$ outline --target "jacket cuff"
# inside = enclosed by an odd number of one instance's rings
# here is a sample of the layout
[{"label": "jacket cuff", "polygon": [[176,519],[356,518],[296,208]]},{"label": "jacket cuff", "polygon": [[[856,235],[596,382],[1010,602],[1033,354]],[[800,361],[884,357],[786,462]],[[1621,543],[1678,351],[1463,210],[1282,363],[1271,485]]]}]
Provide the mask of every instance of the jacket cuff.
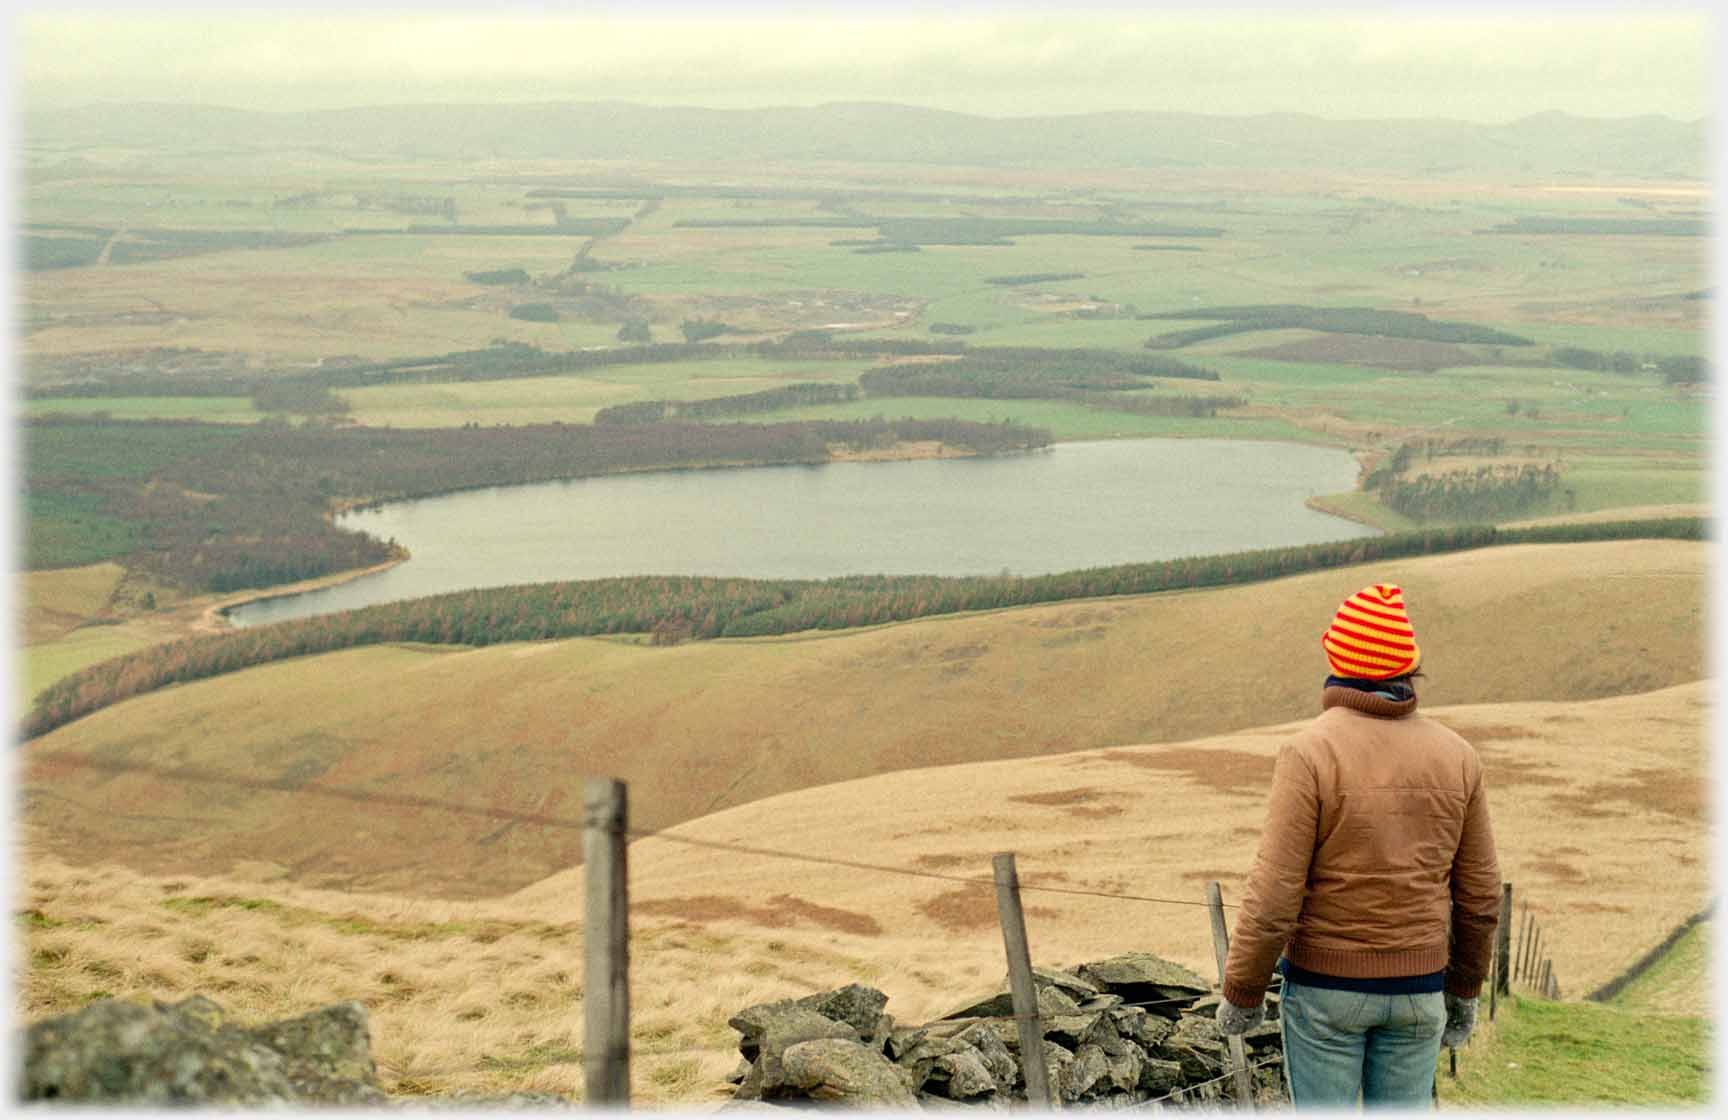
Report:
[{"label": "jacket cuff", "polygon": [[1467,980],[1448,976],[1445,981],[1445,992],[1461,999],[1475,999],[1479,997],[1483,984],[1482,980]]},{"label": "jacket cuff", "polygon": [[1222,986],[1221,993],[1223,998],[1237,1007],[1248,1011],[1264,1002],[1265,990],[1264,984],[1258,988],[1238,986],[1227,982]]}]

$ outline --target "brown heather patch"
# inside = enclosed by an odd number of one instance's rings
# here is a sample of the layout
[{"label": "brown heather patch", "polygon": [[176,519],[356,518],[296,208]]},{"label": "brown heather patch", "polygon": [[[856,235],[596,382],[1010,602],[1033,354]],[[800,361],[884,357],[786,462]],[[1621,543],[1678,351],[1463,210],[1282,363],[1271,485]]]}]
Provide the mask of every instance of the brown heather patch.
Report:
[{"label": "brown heather patch", "polygon": [[1182,873],[1183,880],[1196,881],[1207,881],[1216,880],[1222,882],[1227,880],[1242,879],[1246,877],[1245,871],[1237,870],[1195,870]]},{"label": "brown heather patch", "polygon": [[1525,866],[1532,870],[1553,879],[1571,883],[1581,883],[1589,879],[1586,874],[1571,864],[1552,859],[1541,859],[1528,862]]},{"label": "brown heather patch", "polygon": [[1478,753],[1483,762],[1486,781],[1489,788],[1517,786],[1570,786],[1574,779],[1539,762],[1525,759],[1506,750],[1489,747],[1478,747]]},{"label": "brown heather patch", "polygon": [[1089,807],[1080,806],[1072,807],[1067,810],[1068,815],[1083,818],[1097,819],[1121,815],[1126,812],[1125,807],[1117,805]]},{"label": "brown heather patch", "polygon": [[686,922],[739,921],[767,928],[785,928],[793,926],[801,919],[821,927],[857,935],[878,936],[883,932],[878,922],[868,915],[842,909],[821,906],[788,894],[780,894],[770,899],[767,907],[754,907],[730,896],[712,895],[633,901],[631,905],[633,913],[672,917]]},{"label": "brown heather patch", "polygon": [[989,856],[985,854],[971,854],[946,853],[942,854],[920,854],[912,860],[912,865],[932,870],[944,870],[966,866],[974,866],[988,861]]},{"label": "brown heather patch", "polygon": [[1244,796],[1263,796],[1270,786],[1275,764],[1275,757],[1238,751],[1187,747],[1170,747],[1154,750],[1106,750],[1100,755],[1105,760],[1124,763],[1140,768],[1180,774],[1209,789],[1222,793]]},{"label": "brown heather patch", "polygon": [[1702,820],[1707,813],[1709,792],[1706,782],[1695,774],[1651,768],[1631,770],[1622,781],[1593,782],[1582,790],[1554,796],[1553,800],[1585,815],[1619,812],[1602,806],[1603,802],[1622,803],[1684,819]]},{"label": "brown heather patch", "polygon": [[1091,787],[1082,787],[1073,789],[1033,794],[1025,794],[1010,796],[1008,800],[1026,804],[1046,806],[1064,806],[1087,803],[1100,800],[1119,798],[1127,796],[1119,792]]},{"label": "brown heather patch", "polygon": [[1568,912],[1583,913],[1612,914],[1624,914],[1631,913],[1631,908],[1619,905],[1599,903],[1591,900],[1582,900],[1565,904],[1562,908]]},{"label": "brown heather patch", "polygon": [[1231,352],[1239,356],[1298,362],[1340,363],[1394,369],[1431,371],[1443,368],[1483,364],[1484,359],[1458,344],[1427,340],[1382,338],[1370,336],[1328,334],[1324,336],[1295,340],[1279,345]]},{"label": "brown heather patch", "polygon": [[[915,905],[918,911],[934,922],[950,932],[966,933],[993,928],[999,924],[999,916],[994,889],[981,884],[977,886],[963,885],[923,900]],[[1024,906],[1025,916],[1055,919],[1059,916],[1058,912],[1048,908],[1036,906]]]}]

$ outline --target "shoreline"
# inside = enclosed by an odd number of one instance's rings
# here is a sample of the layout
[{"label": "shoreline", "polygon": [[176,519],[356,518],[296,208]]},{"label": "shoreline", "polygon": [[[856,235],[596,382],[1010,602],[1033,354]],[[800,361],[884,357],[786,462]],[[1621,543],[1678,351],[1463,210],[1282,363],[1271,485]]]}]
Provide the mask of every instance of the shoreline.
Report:
[{"label": "shoreline", "polygon": [[[1337,507],[1328,500],[1332,495],[1325,495],[1306,498],[1303,503],[1306,508],[1374,529],[1384,534],[1397,531],[1355,512]],[[1349,491],[1352,495],[1360,491]]]},{"label": "shoreline", "polygon": [[370,575],[386,571],[411,559],[411,554],[404,548],[400,556],[365,568],[348,570],[304,581],[236,592],[205,607],[191,627],[193,633],[216,633],[231,632],[238,629],[226,616],[228,611],[245,605],[303,594],[336,586]]}]

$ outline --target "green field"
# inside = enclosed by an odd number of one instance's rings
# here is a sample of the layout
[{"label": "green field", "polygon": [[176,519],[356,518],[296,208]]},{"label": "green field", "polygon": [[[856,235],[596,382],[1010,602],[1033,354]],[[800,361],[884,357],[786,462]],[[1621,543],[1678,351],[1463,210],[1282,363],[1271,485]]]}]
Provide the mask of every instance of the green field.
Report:
[{"label": "green field", "polygon": [[1708,920],[1695,925],[1684,934],[1646,970],[1614,996],[1610,1002],[1614,1006],[1630,1012],[1663,1013],[1695,1012],[1707,1004],[1712,973],[1711,962],[1711,939],[1714,927]]},{"label": "green field", "polygon": [[[1680,298],[1709,284],[1699,238],[1478,233],[1517,218],[1626,218],[1624,203],[1600,192],[1551,190],[1514,181],[1463,182],[1244,177],[1172,172],[1154,182],[1107,172],[1075,173],[1058,192],[1043,175],[1008,170],[960,179],[941,169],[836,166],[713,171],[645,165],[597,173],[579,163],[546,162],[532,178],[486,177],[452,161],[353,163],[310,154],[290,168],[271,158],[162,152],[146,174],[23,181],[25,215],[44,235],[92,237],[102,230],[318,233],[330,239],[294,247],[209,251],[169,260],[29,272],[22,283],[22,353],[27,388],[121,361],[171,381],[173,353],[201,352],[250,379],[314,376],[325,365],[527,344],[552,352],[615,347],[625,323],[648,323],[654,342],[679,341],[690,319],[732,325],[722,344],[822,328],[840,337],[1143,353],[1146,339],[1214,321],[1139,318],[1239,305],[1372,309],[1494,329],[1534,340],[1533,346],[1424,344],[1288,328],[1236,334],[1157,353],[1217,370],[1219,383],[1158,378],[1157,393],[1240,396],[1246,404],[1207,419],[1142,416],[1062,399],[882,398],[751,416],[755,419],[946,417],[1038,425],[1061,439],[1211,437],[1319,442],[1356,450],[1366,463],[1408,441],[1499,438],[1504,464],[1556,463],[1563,481],[1525,516],[1704,501],[1709,433],[1705,395],[1645,371],[1627,376],[1557,367],[1547,353],[1555,345],[1673,355],[1703,352],[1705,301]],[[559,376],[338,387],[356,424],[400,428],[589,423],[599,409],[628,402],[732,397],[801,381],[852,383],[879,362],[872,355],[779,360],[746,357],[610,366]],[[1013,233],[1006,244],[924,244],[918,252],[858,253],[883,221],[962,231],[990,221],[1215,227],[1220,237]],[[22,412],[249,423],[261,418],[250,397],[110,394],[26,400]],[[48,554],[73,562],[122,555],[131,544],[93,509],[54,508],[35,501],[32,534]],[[343,235],[343,229],[449,223],[451,206],[460,225],[546,225],[546,235]],[[149,441],[171,432],[67,468],[83,478],[150,470]],[[1367,494],[1335,496],[1330,508],[1391,528],[1411,524]],[[571,220],[630,219],[622,232],[592,239],[553,233],[555,201]],[[534,185],[616,187],[634,176],[640,196],[545,198]],[[521,268],[528,283],[479,285],[465,273]],[[527,302],[551,305],[558,322],[525,322],[510,312]],[[30,448],[32,478],[53,477],[55,449]],[[961,337],[930,332],[933,322],[973,327]],[[1007,286],[993,277],[1054,275],[1053,279]],[[711,229],[679,224],[706,221],[763,223]]]},{"label": "green field", "polygon": [[1470,1043],[1458,1053],[1458,1077],[1451,1078],[1444,1053],[1438,1078],[1441,1107],[1526,1108],[1536,1106],[1588,1106],[1699,1107],[1709,1100],[1712,1082],[1712,1032],[1708,1020],[1699,1015],[1676,1015],[1582,1002],[1554,1002],[1514,994],[1495,1024],[1493,1039]]}]

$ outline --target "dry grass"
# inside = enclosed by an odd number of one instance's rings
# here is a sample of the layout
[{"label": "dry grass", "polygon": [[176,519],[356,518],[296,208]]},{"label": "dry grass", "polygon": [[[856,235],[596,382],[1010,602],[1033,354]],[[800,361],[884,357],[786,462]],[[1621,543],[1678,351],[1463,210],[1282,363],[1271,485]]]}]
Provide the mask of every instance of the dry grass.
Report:
[{"label": "dry grass", "polygon": [[102,563],[83,567],[22,573],[18,578],[18,605],[23,612],[18,632],[25,644],[42,642],[62,637],[106,607],[123,574],[122,566],[114,563]]},{"label": "dry grass", "polygon": [[[746,1005],[858,981],[882,988],[900,1022],[919,1022],[996,988],[1003,969],[989,870],[992,851],[1018,853],[1035,960],[1061,966],[1133,948],[1154,949],[1208,976],[1213,972],[1207,920],[1199,902],[1203,878],[1222,879],[1228,901],[1252,859],[1263,792],[1214,781],[1200,760],[1208,755],[1269,761],[1291,724],[1195,741],[912,770],[779,795],[697,820],[631,846],[635,1093],[647,1105],[695,1105],[722,1099],[736,1056],[727,1018]],[[581,1092],[581,869],[562,872],[509,897],[468,903],[318,890],[288,882],[142,875],[115,866],[74,867],[43,851],[33,831],[22,862],[20,1012],[30,1018],[74,1008],[100,993],[209,994],[243,1017],[292,1015],[344,997],[367,1002],[384,1082],[398,1093],[525,1089]],[[1578,993],[1611,978],[1699,905],[1708,892],[1707,824],[1695,800],[1671,793],[1706,782],[1705,724],[1710,685],[1700,682],[1648,694],[1581,703],[1491,704],[1433,710],[1434,719],[1477,734],[1489,781],[1504,874],[1540,917],[1566,990]],[[719,850],[678,841],[744,845],[935,874],[900,875]],[[1054,886],[1175,901],[1160,904],[1043,890]],[[1073,809],[1121,802],[1124,813],[1076,822]]]},{"label": "dry grass", "polygon": [[[515,890],[580,860],[579,832],[406,806],[369,805],[281,790],[212,788],[144,774],[112,775],[39,761],[66,750],[116,761],[197,766],[262,781],[292,780],[575,819],[584,774],[612,774],[630,782],[636,823],[655,829],[784,792],[898,770],[1192,738],[1299,718],[1311,712],[1323,662],[1316,637],[1338,602],[1368,581],[1394,577],[1407,588],[1431,678],[1423,695],[1432,703],[1583,699],[1655,689],[1703,677],[1704,544],[1663,540],[1501,548],[1309,575],[1239,588],[1048,605],[835,633],[657,648],[620,640],[582,640],[469,650],[382,646],[272,665],[135,698],[31,742],[20,778],[27,816],[43,825],[45,849],[75,864],[121,862],[148,873],[237,874],[243,864],[270,865],[308,885],[475,898]],[[1264,779],[1264,759],[1245,747],[1226,756],[1175,753],[1136,760],[1147,781],[1178,781],[1196,773],[1208,787],[1249,798]],[[1109,798],[1050,808],[1074,829],[1136,818]],[[1055,790],[1097,786],[1082,774]]]},{"label": "dry grass", "polygon": [[[367,1005],[381,1080],[390,1091],[411,1095],[471,1090],[582,1093],[581,926],[523,917],[507,902],[468,904],[313,891],[281,884],[266,887],[218,879],[141,877],[116,867],[77,869],[27,849],[18,909],[24,949],[17,978],[18,1010],[27,1020],[75,1009],[96,998],[144,993],[166,1000],[204,992],[243,1021],[299,1014],[338,999],[358,999]],[[716,1086],[737,1061],[735,1035],[724,1022],[737,1009],[839,975],[880,976],[877,966],[816,945],[787,946],[765,938],[704,931],[697,920],[655,917],[648,908],[633,914],[635,1093],[641,1104],[690,1103],[719,1098]]]}]

